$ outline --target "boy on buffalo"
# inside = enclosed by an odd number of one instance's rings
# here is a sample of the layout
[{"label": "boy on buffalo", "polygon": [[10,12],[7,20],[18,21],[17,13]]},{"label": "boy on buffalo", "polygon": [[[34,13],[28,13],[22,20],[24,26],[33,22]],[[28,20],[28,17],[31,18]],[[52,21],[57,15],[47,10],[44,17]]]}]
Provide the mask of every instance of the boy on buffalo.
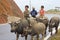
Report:
[{"label": "boy on buffalo", "polygon": [[32,7],[32,11],[30,13],[32,17],[36,18],[37,12],[34,7]]},{"label": "boy on buffalo", "polygon": [[45,13],[43,4],[41,7],[40,13],[39,11],[40,15],[40,17],[43,18]]},{"label": "boy on buffalo", "polygon": [[29,6],[27,5],[25,6],[24,17],[27,19],[29,16],[29,9],[28,11]]}]

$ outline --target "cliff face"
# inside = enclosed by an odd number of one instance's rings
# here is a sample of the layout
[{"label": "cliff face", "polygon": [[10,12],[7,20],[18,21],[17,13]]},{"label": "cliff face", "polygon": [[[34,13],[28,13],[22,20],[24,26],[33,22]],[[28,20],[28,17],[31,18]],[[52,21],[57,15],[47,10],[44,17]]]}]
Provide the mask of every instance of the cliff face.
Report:
[{"label": "cliff face", "polygon": [[13,0],[0,0],[0,25],[2,23],[6,23],[7,21],[7,17],[8,15],[12,16],[16,16],[22,18],[23,17],[23,13],[22,12],[17,5]]}]

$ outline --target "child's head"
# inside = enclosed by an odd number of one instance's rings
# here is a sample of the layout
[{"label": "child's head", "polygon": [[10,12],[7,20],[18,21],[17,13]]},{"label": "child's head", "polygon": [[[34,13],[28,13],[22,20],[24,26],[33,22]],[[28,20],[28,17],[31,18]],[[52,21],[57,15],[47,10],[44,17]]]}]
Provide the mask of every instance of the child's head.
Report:
[{"label": "child's head", "polygon": [[44,6],[42,4],[41,9],[44,9]]},{"label": "child's head", "polygon": [[25,10],[28,10],[29,6],[27,4],[25,7]]},{"label": "child's head", "polygon": [[32,10],[35,10],[35,7],[32,7]]}]

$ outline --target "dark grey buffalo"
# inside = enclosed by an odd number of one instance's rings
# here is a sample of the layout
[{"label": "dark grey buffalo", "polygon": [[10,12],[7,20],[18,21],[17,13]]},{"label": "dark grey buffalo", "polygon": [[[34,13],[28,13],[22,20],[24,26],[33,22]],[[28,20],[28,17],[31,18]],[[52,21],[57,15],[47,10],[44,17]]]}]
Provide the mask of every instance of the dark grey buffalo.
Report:
[{"label": "dark grey buffalo", "polygon": [[58,28],[59,22],[59,17],[54,16],[54,17],[51,18],[49,24],[49,33],[50,31],[52,36],[52,28],[56,27],[55,28],[57,34],[58,30]]},{"label": "dark grey buffalo", "polygon": [[45,33],[46,35],[46,31],[48,26],[49,21],[47,17],[43,17],[45,18],[36,18],[37,22],[41,22],[45,24],[46,28],[45,29]]},{"label": "dark grey buffalo", "polygon": [[28,29],[29,25],[28,21],[25,19],[21,19],[17,22],[14,22],[10,23],[11,27],[11,32],[15,32],[16,34],[16,40],[18,40],[19,36],[19,34],[24,35],[25,36],[25,40],[27,40],[27,34],[26,29]]}]

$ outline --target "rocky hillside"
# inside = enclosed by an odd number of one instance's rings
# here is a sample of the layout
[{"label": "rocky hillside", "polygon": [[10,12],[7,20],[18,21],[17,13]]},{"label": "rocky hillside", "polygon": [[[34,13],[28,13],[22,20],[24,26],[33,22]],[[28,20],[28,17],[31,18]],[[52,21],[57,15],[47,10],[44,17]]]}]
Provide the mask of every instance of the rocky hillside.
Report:
[{"label": "rocky hillside", "polygon": [[0,25],[2,23],[6,23],[7,21],[7,16],[14,16],[21,17],[22,19],[23,15],[22,12],[17,5],[13,0],[0,0]]}]

